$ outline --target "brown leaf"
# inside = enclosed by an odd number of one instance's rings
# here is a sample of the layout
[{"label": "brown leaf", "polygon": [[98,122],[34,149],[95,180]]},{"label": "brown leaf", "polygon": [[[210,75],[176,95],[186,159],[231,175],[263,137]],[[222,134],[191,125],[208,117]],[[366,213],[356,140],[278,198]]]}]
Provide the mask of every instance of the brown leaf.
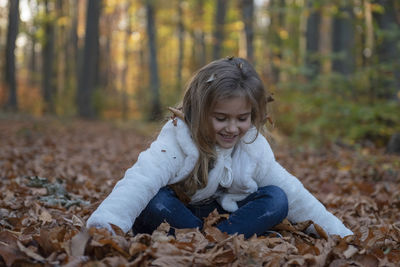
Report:
[{"label": "brown leaf", "polygon": [[40,262],[44,262],[46,260],[43,257],[30,249],[21,244],[18,240],[17,243],[17,245],[20,251],[24,253],[29,257],[35,260]]},{"label": "brown leaf", "polygon": [[0,233],[0,255],[3,259],[7,266],[11,266],[15,261],[25,259],[27,258],[26,255],[19,250],[17,244],[17,237],[13,234],[8,231],[3,231],[1,232]]},{"label": "brown leaf", "polygon": [[42,225],[44,225],[46,223],[50,223],[54,220],[53,219],[51,215],[46,209],[42,209],[42,210],[39,216],[39,220],[42,221]]},{"label": "brown leaf", "polygon": [[70,255],[74,257],[79,257],[83,256],[85,251],[86,245],[90,237],[88,230],[86,228],[82,228],[82,230],[71,239],[70,244]]},{"label": "brown leaf", "polygon": [[358,249],[355,247],[351,245],[349,245],[346,251],[343,252],[344,257],[347,259],[351,258],[352,256],[358,252]]},{"label": "brown leaf", "polygon": [[319,236],[325,239],[326,240],[328,240],[329,237],[327,233],[326,232],[322,227],[315,223],[313,223],[315,229]]},{"label": "brown leaf", "polygon": [[218,228],[211,226],[205,226],[205,227],[203,230],[207,239],[211,242],[221,242],[229,238],[229,235],[226,233],[221,232]]},{"label": "brown leaf", "polygon": [[147,246],[141,243],[132,243],[129,249],[129,252],[130,256],[134,256],[139,253],[144,252],[147,248]]}]

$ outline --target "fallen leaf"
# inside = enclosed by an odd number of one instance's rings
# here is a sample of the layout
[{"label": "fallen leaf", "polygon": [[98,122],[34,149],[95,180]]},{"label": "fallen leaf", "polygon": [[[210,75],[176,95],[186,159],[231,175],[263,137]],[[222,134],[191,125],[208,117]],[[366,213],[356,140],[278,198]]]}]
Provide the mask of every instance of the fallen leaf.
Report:
[{"label": "fallen leaf", "polygon": [[46,223],[50,223],[54,220],[53,219],[51,215],[46,209],[42,209],[42,210],[39,216],[39,220],[42,221],[42,225],[44,225]]},{"label": "fallen leaf", "polygon": [[322,227],[315,223],[313,223],[315,229],[319,236],[325,239],[326,240],[328,240],[329,237],[327,233],[326,232]]},{"label": "fallen leaf", "polygon": [[83,256],[85,251],[86,245],[90,237],[88,230],[86,228],[82,228],[82,230],[71,239],[70,244],[70,248],[71,256],[75,257],[79,257]]},{"label": "fallen leaf", "polygon": [[44,258],[40,255],[28,248],[23,245],[18,241],[17,240],[17,245],[20,251],[24,253],[29,257],[35,260],[40,262],[44,262],[45,260],[45,258]]},{"label": "fallen leaf", "polygon": [[351,245],[349,245],[346,251],[343,252],[343,254],[347,260],[348,259],[352,257],[352,256],[358,252],[358,249],[355,247]]}]

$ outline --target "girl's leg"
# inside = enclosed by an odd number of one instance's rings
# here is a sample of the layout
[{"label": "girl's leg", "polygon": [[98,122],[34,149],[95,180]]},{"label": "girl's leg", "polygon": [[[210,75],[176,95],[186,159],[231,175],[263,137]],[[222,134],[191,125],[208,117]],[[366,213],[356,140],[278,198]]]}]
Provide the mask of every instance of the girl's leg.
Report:
[{"label": "girl's leg", "polygon": [[194,228],[198,227],[201,228],[204,222],[198,218],[178,199],[174,191],[167,187],[162,187],[159,191],[142,212],[136,219],[132,229],[134,234],[141,233],[146,233],[151,234],[161,223],[165,221],[175,228]]},{"label": "girl's leg", "polygon": [[230,234],[238,233],[240,234],[244,234],[245,238],[248,238],[255,234],[260,235],[281,222],[287,216],[288,210],[288,201],[286,195],[283,190],[276,186],[267,186],[259,188],[255,193],[250,195],[245,199],[238,202],[239,209],[231,214],[228,219],[218,224],[217,227],[223,232]]}]

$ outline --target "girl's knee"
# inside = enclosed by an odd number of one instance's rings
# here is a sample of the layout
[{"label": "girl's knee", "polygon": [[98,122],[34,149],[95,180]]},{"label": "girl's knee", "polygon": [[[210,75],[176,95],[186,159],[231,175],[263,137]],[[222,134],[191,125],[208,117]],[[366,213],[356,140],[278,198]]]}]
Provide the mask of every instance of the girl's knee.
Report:
[{"label": "girl's knee", "polygon": [[159,191],[149,202],[145,209],[149,212],[153,212],[162,209],[165,207],[169,206],[169,203],[171,203],[172,199],[176,197],[171,189],[167,187],[162,187]]},{"label": "girl's knee", "polygon": [[268,197],[273,199],[273,201],[278,208],[278,209],[281,213],[283,218],[287,218],[286,217],[288,213],[288,201],[286,193],[280,188],[280,187],[272,185],[271,185],[259,188],[259,192],[263,195],[268,196]]}]

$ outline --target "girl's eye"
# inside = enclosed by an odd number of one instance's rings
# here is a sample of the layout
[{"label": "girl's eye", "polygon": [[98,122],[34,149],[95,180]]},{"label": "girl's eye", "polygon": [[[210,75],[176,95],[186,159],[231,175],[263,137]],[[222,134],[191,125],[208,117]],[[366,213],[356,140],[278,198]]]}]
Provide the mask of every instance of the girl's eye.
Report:
[{"label": "girl's eye", "polygon": [[220,122],[226,121],[224,120],[227,118],[224,117],[215,117],[216,120]]},{"label": "girl's eye", "polygon": [[248,116],[244,116],[246,117],[239,117],[238,120],[242,122],[247,120],[248,118]]}]

